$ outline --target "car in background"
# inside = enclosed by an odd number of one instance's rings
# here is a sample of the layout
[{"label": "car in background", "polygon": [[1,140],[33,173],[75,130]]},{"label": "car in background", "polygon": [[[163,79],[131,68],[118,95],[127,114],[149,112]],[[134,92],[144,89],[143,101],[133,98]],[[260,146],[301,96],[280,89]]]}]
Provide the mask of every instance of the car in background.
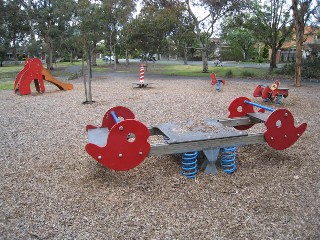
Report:
[{"label": "car in background", "polygon": [[104,56],[102,59],[107,62],[114,61],[114,57],[112,56]]}]

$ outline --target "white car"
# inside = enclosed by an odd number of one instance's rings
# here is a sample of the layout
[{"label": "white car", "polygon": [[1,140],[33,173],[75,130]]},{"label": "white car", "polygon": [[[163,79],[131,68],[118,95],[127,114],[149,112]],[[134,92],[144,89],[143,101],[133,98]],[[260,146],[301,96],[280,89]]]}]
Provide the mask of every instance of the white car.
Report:
[{"label": "white car", "polygon": [[102,59],[107,62],[111,60],[111,61],[115,61],[114,60],[113,56],[104,56]]}]

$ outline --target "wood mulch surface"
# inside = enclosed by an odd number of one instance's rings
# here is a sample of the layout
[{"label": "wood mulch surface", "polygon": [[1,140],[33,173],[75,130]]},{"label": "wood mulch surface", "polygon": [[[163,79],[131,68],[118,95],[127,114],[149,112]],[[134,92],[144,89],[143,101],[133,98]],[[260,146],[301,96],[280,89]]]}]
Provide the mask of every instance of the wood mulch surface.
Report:
[{"label": "wood mulch surface", "polygon": [[[81,104],[85,99],[82,79],[73,80],[74,91],[60,91],[54,86],[46,84],[47,90],[44,94],[34,93],[28,96],[19,96],[10,91],[0,91],[0,153],[0,190],[0,239],[320,239],[320,233],[320,160],[319,142],[320,124],[320,84],[306,83],[301,87],[295,87],[289,81],[281,85],[289,88],[289,95],[280,107],[252,97],[253,90],[260,82],[255,80],[251,82],[227,80],[227,84],[222,86],[222,91],[216,92],[209,79],[164,77],[152,77],[152,87],[142,89],[133,87],[133,82],[139,82],[139,76],[120,74],[100,76],[92,78],[92,89],[94,104]],[[221,119],[227,117],[229,104],[238,96],[245,96],[258,103],[275,108],[286,108],[293,114],[296,126],[304,122],[308,124],[307,130],[294,145],[283,151],[274,150],[266,144],[242,146],[237,148],[237,170],[233,175],[225,174],[218,164],[218,175],[207,175],[200,169],[195,180],[188,179],[181,174],[181,158],[179,154],[148,157],[134,169],[120,172],[108,169],[96,162],[85,150],[87,142],[86,125],[90,124],[99,126],[106,111],[115,106],[126,106],[135,113],[136,119],[149,126],[165,123],[182,123],[188,121],[200,122],[205,119]],[[265,126],[261,124],[249,129],[250,133],[264,132]],[[144,80],[149,81],[147,72]]]}]

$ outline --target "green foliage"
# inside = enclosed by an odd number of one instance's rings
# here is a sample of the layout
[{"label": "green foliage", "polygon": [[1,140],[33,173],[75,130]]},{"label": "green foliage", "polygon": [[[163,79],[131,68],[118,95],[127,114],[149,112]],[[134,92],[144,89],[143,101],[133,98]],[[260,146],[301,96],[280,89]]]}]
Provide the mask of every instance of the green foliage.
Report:
[{"label": "green foliage", "polygon": [[237,48],[229,48],[225,47],[227,48],[222,48],[220,51],[220,55],[222,60],[225,61],[241,61],[243,59],[243,55],[241,49]]},{"label": "green foliage", "polygon": [[242,72],[241,75],[241,76],[246,77],[253,77],[256,75],[254,73],[246,70]]},{"label": "green foliage", "polygon": [[[318,58],[319,59],[309,60],[304,60],[302,61],[301,74],[302,78],[320,78],[320,67],[319,69],[320,63],[320,59]],[[279,74],[280,74],[293,76],[295,73],[295,63],[289,63],[287,64],[286,64],[280,69],[275,72]]]},{"label": "green foliage", "polygon": [[234,76],[233,71],[232,70],[228,70],[225,74],[224,76],[226,77],[230,77]]},{"label": "green foliage", "polygon": [[232,49],[238,50],[238,49],[242,51],[242,56],[243,56],[242,60],[246,61],[249,60],[249,53],[251,52],[255,45],[257,41],[255,34],[252,30],[241,27],[234,23],[234,18],[227,18],[224,20],[226,20],[222,25],[222,38],[230,45]]}]

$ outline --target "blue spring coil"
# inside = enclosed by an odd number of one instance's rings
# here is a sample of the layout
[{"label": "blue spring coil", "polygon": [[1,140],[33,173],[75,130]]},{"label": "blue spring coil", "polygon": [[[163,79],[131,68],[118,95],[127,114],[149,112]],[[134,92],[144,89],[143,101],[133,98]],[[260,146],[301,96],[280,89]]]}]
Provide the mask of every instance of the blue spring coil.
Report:
[{"label": "blue spring coil", "polygon": [[232,147],[230,147],[222,148],[221,153],[221,166],[224,172],[228,174],[234,173],[236,170],[236,147],[234,146]]},{"label": "blue spring coil", "polygon": [[283,95],[279,94],[278,95],[277,94],[275,98],[275,102],[277,105],[281,105],[283,101]]},{"label": "blue spring coil", "polygon": [[187,152],[189,153],[184,153],[182,157],[182,170],[181,174],[185,175],[187,178],[194,179],[196,176],[198,171],[197,168],[197,160],[198,152]]},{"label": "blue spring coil", "polygon": [[216,91],[220,91],[221,83],[221,81],[219,80],[217,80],[216,87]]}]

